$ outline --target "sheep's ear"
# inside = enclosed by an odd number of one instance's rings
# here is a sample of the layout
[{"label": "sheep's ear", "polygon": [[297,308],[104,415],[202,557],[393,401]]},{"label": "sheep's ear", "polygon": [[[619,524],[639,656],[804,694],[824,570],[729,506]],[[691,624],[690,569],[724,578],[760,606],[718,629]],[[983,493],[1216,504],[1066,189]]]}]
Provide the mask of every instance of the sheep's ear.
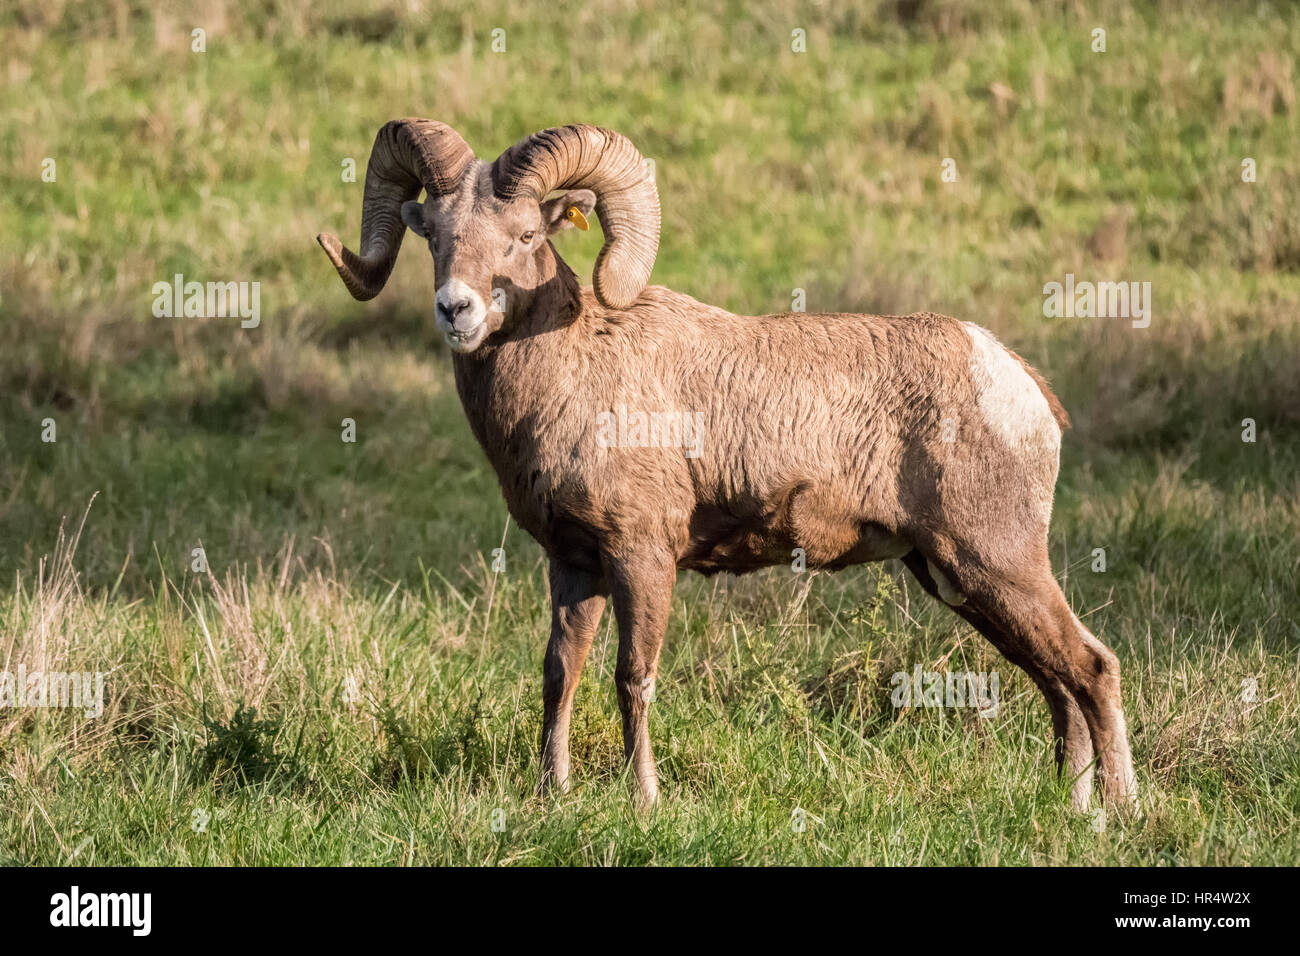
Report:
[{"label": "sheep's ear", "polygon": [[404,203],[401,207],[401,217],[404,223],[416,234],[427,240],[429,236],[429,230],[425,221],[423,207],[418,201],[412,200]]},{"label": "sheep's ear", "polygon": [[582,189],[572,191],[543,203],[541,207],[543,225],[549,235],[575,226],[584,230],[589,228],[587,220],[596,202],[596,194],[590,190]]}]

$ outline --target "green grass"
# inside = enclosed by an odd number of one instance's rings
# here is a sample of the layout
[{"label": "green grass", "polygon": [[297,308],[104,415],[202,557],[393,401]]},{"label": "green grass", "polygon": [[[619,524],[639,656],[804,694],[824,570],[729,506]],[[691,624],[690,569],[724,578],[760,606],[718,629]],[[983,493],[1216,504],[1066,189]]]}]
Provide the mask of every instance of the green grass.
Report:
[{"label": "green grass", "polygon": [[[0,863],[455,863],[1296,864],[1300,856],[1300,163],[1295,76],[1300,17],[1288,7],[1039,4],[806,6],[772,0],[658,13],[650,3],[527,8],[495,1],[441,5],[229,0],[190,18],[149,13],[146,4],[46,2],[0,13],[0,535],[0,670],[108,671],[106,710],[98,720],[59,710],[0,710]],[[589,660],[574,716],[574,792],[559,801],[535,797],[542,652],[549,624],[543,554],[513,525],[461,412],[427,304],[433,288],[425,251],[410,243],[385,294],[364,307],[349,299],[312,239],[322,229],[356,240],[361,184],[340,181],[344,157],[363,167],[376,128],[400,114],[447,120],[485,157],[540,127],[579,120],[619,127],[656,161],[665,219],[655,281],[743,312],[784,311],[801,288],[811,310],[942,311],[987,325],[1048,374],[1071,412],[1052,536],[1053,559],[1074,607],[1119,655],[1144,812],[1136,820],[1073,814],[1050,771],[1050,719],[1034,686],[891,564],[811,577],[779,568],[741,579],[680,577],[651,718],[665,799],[651,815],[636,814],[622,763],[609,614]],[[1043,319],[1041,286],[1066,275],[1152,282],[1154,321]],[[152,318],[150,286],[178,271],[193,279],[261,282],[263,322]],[[923,669],[999,672],[999,713],[890,706],[890,675]],[[559,250],[585,275],[601,242],[596,232],[564,237]],[[1104,222],[1129,215],[1118,255],[1089,251]],[[191,27],[207,28],[207,53],[188,52]],[[1107,27],[1107,53],[1091,53],[1089,32]],[[1258,160],[1258,182],[1240,182],[1244,156]],[[790,52],[792,29],[807,30],[808,53]],[[342,418],[356,419],[358,442],[340,441]],[[494,27],[506,29],[507,53],[489,51]],[[957,160],[958,182],[940,182],[945,157]],[[1259,440],[1242,443],[1242,418],[1255,419]],[[43,158],[56,159],[57,181],[41,182]],[[58,442],[41,442],[43,419],[55,419]],[[505,534],[506,570],[489,567]],[[201,545],[212,573],[190,570]]]}]

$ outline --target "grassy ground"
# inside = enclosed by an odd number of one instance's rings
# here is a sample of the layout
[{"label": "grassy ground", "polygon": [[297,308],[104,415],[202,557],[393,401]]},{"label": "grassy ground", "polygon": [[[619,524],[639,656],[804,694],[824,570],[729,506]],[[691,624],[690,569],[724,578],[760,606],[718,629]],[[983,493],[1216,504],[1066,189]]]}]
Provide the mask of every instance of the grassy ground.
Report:
[{"label": "grassy ground", "polygon": [[[0,12],[0,646],[0,670],[108,671],[104,715],[0,708],[0,863],[980,863],[1295,864],[1300,857],[1300,155],[1295,73],[1300,17],[1287,5],[875,4],[716,3],[668,14],[636,1],[557,6],[227,0],[151,14],[144,3],[46,1]],[[1063,453],[1052,553],[1074,607],[1119,655],[1144,812],[1134,821],[1073,814],[1051,776],[1048,711],[1029,681],[891,564],[816,577],[778,569],[741,579],[680,578],[652,718],[666,800],[646,818],[631,811],[612,684],[612,617],[607,617],[579,694],[574,730],[575,792],[560,802],[535,798],[541,661],[548,620],[541,550],[513,526],[461,412],[428,307],[432,284],[424,251],[409,243],[387,292],[365,307],[348,298],[312,239],[323,228],[356,236],[361,184],[341,181],[345,158],[363,168],[376,127],[401,114],[449,121],[486,157],[541,126],[581,120],[619,127],[655,160],[665,213],[656,281],[744,312],[784,311],[802,288],[810,310],[941,311],[988,325],[1049,375],[1076,421]],[[237,319],[154,319],[151,286],[180,272],[188,279],[261,282],[262,325],[242,330]],[[1152,282],[1153,321],[1043,318],[1043,284],[1066,276]],[[999,672],[999,713],[891,706],[890,676],[915,669]],[[587,271],[601,240],[593,229],[559,246],[577,270]],[[343,417],[356,419],[357,443],[339,440]],[[206,29],[206,53],[190,51],[192,28]],[[791,52],[792,30],[805,30],[807,53]],[[201,545],[211,573],[190,569]]]}]

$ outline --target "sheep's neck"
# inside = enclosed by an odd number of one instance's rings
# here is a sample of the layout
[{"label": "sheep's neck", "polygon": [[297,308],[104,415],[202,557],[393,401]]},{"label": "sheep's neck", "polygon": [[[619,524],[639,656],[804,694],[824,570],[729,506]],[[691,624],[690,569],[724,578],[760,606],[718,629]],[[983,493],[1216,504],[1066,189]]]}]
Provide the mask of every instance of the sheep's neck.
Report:
[{"label": "sheep's neck", "polygon": [[516,520],[539,541],[545,541],[550,516],[534,482],[536,464],[526,469],[525,463],[549,460],[546,450],[557,444],[563,445],[577,437],[555,434],[556,429],[583,427],[585,417],[562,414],[557,406],[583,401],[581,342],[584,319],[581,288],[573,272],[559,258],[553,277],[533,292],[531,302],[519,304],[524,313],[511,329],[470,354],[452,357],[456,384],[469,424],[499,478],[508,505]]}]

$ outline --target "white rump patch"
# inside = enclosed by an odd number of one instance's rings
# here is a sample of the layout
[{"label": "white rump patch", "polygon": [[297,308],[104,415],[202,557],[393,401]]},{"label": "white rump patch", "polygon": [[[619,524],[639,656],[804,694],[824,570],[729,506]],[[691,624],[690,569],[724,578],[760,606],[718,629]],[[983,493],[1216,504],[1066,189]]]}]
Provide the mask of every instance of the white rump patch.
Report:
[{"label": "white rump patch", "polygon": [[964,326],[972,342],[969,369],[975,384],[980,412],[989,427],[1013,447],[1040,446],[1059,448],[1060,429],[1040,388],[1018,360],[988,331],[973,323],[965,322]]},{"label": "white rump patch", "polygon": [[965,603],[966,597],[949,580],[940,569],[927,558],[927,568],[936,585],[939,595],[944,602],[952,606],[959,606]]}]

